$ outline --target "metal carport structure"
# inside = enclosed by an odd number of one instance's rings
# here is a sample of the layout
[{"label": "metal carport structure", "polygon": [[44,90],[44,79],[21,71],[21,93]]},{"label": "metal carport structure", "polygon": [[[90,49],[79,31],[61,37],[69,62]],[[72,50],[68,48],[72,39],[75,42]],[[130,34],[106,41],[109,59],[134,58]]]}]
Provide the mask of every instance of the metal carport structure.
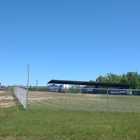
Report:
[{"label": "metal carport structure", "polygon": [[50,84],[62,84],[77,85],[86,85],[95,86],[110,87],[116,87],[123,88],[127,88],[133,85],[129,84],[125,84],[115,83],[108,83],[98,82],[94,82],[80,81],[65,80],[51,80],[47,83]]}]

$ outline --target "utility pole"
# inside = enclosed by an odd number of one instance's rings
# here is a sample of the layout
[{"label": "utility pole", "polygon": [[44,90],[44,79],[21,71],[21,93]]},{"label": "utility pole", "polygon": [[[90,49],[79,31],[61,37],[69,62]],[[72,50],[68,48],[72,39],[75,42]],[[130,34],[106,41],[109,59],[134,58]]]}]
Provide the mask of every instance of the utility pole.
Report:
[{"label": "utility pole", "polygon": [[36,79],[36,86],[38,92],[38,79]]},{"label": "utility pole", "polygon": [[28,75],[27,78],[27,90],[29,86],[29,65],[28,63],[27,70]]}]

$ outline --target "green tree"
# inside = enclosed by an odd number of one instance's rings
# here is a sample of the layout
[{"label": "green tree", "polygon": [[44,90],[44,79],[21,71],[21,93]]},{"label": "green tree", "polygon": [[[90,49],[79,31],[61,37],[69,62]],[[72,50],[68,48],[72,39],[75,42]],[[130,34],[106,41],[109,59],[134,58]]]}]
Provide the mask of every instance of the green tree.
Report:
[{"label": "green tree", "polygon": [[139,88],[139,80],[140,82],[139,78],[139,74],[136,72],[127,72],[126,76],[127,80],[128,85],[129,84],[132,84],[131,88]]},{"label": "green tree", "polygon": [[122,77],[115,74],[109,73],[108,72],[106,77],[108,82],[111,83],[120,83],[121,78]]},{"label": "green tree", "polygon": [[[89,86],[85,86],[88,88],[95,88],[95,86],[87,85]],[[88,81],[92,83],[94,82],[96,82],[92,80]]]},{"label": "green tree", "polygon": [[96,82],[101,82],[106,83],[107,82],[107,78],[100,75],[96,80]]},{"label": "green tree", "polygon": [[128,83],[126,75],[123,73],[120,79],[120,83],[125,84],[127,84]]},{"label": "green tree", "polygon": [[128,72],[125,74],[123,73],[122,75],[118,75],[110,73],[109,74],[108,72],[106,76],[102,76],[100,75],[96,80],[96,82],[100,82],[107,83],[105,82],[112,83],[120,83],[127,84],[131,84],[133,85],[129,88],[140,88],[140,75],[136,72]]}]

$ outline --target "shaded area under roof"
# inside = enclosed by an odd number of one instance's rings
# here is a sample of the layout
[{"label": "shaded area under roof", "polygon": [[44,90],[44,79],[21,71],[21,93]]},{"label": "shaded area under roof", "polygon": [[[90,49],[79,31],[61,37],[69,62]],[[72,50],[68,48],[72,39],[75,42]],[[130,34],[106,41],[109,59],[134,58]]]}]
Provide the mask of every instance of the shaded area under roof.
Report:
[{"label": "shaded area under roof", "polygon": [[47,83],[49,84],[62,84],[77,85],[86,85],[95,86],[99,86],[114,87],[127,87],[127,88],[133,85],[127,84],[123,84],[113,83],[109,83],[95,82],[91,82],[81,81],[77,81],[63,80],[52,80]]}]

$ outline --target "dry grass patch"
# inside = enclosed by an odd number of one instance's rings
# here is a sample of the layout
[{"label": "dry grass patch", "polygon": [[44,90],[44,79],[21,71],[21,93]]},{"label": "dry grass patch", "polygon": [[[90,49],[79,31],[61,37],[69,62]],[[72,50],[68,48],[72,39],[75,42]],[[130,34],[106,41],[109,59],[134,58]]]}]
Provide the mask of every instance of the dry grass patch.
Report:
[{"label": "dry grass patch", "polygon": [[5,108],[13,106],[15,106],[15,102],[13,97],[12,94],[13,93],[5,92],[1,92],[0,95],[0,108]]}]

